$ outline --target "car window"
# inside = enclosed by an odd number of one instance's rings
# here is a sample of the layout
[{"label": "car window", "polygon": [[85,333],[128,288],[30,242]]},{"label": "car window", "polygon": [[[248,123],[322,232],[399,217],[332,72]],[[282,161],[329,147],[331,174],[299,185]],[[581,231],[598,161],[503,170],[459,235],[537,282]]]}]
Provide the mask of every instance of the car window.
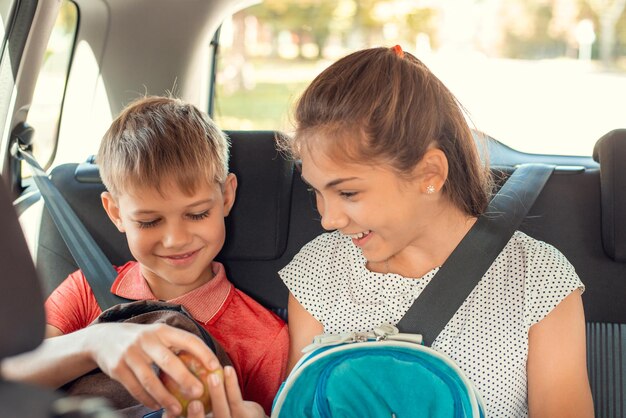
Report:
[{"label": "car window", "polygon": [[[37,160],[43,165],[47,165],[53,157],[56,145],[60,116],[71,56],[73,48],[78,19],[77,6],[72,2],[64,0],[50,37],[42,66],[37,80],[32,103],[29,110],[26,122],[35,129],[35,135],[33,139],[33,152]],[[28,168],[23,174],[28,175]]]},{"label": "car window", "polygon": [[4,47],[5,37],[9,16],[13,2],[12,0],[0,0],[0,39],[2,39],[2,45],[0,48],[1,53]]},{"label": "car window", "polygon": [[[5,140],[5,130],[6,116],[7,111],[10,106],[10,98],[13,86],[13,79],[11,74],[12,66],[11,58],[8,52],[8,48],[12,15],[14,15],[13,8],[14,0],[0,0],[0,60],[1,64],[0,69],[0,125],[0,144],[3,144]],[[4,155],[4,150],[0,150],[0,161]],[[3,170],[3,162],[0,162],[0,169]]]},{"label": "car window", "polygon": [[340,56],[364,47],[400,45],[426,63],[455,94],[466,110],[473,126],[515,149],[532,153],[574,155],[590,155],[595,141],[607,131],[624,126],[622,102],[626,92],[626,2],[585,0],[578,2],[532,0],[451,2],[447,1],[413,2],[402,0],[335,1],[325,0],[267,0],[232,15],[221,27],[214,117],[224,129],[274,129],[291,130],[289,113],[302,89],[322,70]]}]

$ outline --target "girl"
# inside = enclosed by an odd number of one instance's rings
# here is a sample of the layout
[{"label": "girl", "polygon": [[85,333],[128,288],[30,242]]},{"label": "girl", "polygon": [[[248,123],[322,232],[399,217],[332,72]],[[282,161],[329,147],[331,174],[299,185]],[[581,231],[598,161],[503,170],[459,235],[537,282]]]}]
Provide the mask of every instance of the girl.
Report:
[{"label": "girl", "polygon": [[[290,370],[302,355],[301,351],[317,334],[369,331],[382,323],[397,323],[489,204],[490,182],[488,171],[482,164],[470,129],[455,97],[417,58],[398,47],[365,49],[344,57],[320,74],[305,91],[295,110],[296,132],[292,141],[281,144],[302,161],[302,177],[314,192],[323,228],[331,230],[308,243],[280,274],[289,289]],[[518,231],[431,346],[453,358],[478,388],[487,404],[488,416],[517,417],[593,417],[593,407],[586,369],[585,328],[581,294],[585,288],[563,255],[548,244],[533,239]]]}]

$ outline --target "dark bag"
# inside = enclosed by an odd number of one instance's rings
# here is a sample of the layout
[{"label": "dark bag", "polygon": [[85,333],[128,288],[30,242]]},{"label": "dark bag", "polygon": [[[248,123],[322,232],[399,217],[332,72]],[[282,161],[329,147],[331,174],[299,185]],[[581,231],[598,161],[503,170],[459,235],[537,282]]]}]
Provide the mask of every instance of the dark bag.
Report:
[{"label": "dark bag", "polygon": [[[189,313],[180,305],[158,301],[138,301],[117,305],[104,311],[92,324],[115,322],[123,322],[145,324],[164,323],[187,331],[200,337],[216,355],[223,366],[232,364],[226,352],[217,341],[213,339],[205,329],[193,319]],[[152,410],[138,403],[138,401],[129,394],[122,384],[112,379],[98,368],[91,372],[69,383],[63,388],[69,395],[76,396],[102,397],[108,400],[110,404],[122,417],[141,417],[148,413],[152,412]]]}]

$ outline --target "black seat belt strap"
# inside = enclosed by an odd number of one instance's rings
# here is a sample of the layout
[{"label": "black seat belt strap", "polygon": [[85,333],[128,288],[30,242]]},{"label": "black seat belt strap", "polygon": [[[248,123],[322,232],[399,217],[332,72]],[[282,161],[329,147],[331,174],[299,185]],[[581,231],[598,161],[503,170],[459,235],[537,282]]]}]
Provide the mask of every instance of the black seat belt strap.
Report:
[{"label": "black seat belt strap", "polygon": [[117,272],[89,233],[76,214],[42,168],[30,153],[21,149],[16,145],[14,149],[17,157],[22,159],[29,164],[33,172],[33,178],[43,198],[50,214],[68,248],[90,285],[100,307],[103,311],[119,303],[129,302],[129,300],[118,296],[111,293],[110,288],[117,276]]},{"label": "black seat belt strap", "polygon": [[492,199],[487,210],[476,222],[444,263],[397,325],[402,332],[421,333],[425,344],[430,345],[443,329],[484,275],[518,228],[530,209],[554,170],[555,166],[544,164],[523,164],[518,167]]}]

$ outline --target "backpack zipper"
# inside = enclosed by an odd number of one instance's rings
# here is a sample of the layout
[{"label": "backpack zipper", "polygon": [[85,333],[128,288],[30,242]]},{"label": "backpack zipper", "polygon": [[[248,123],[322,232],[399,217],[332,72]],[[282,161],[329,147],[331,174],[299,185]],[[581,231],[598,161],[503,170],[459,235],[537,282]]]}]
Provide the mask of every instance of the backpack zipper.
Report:
[{"label": "backpack zipper", "polygon": [[399,332],[398,328],[390,324],[383,324],[375,328],[371,332],[354,332],[339,334],[322,334],[314,337],[313,343],[305,347],[301,352],[308,353],[318,348],[347,343],[356,343],[370,341],[383,341],[387,340],[396,341],[401,341],[419,344],[422,344],[422,336],[418,334],[403,333]]}]

